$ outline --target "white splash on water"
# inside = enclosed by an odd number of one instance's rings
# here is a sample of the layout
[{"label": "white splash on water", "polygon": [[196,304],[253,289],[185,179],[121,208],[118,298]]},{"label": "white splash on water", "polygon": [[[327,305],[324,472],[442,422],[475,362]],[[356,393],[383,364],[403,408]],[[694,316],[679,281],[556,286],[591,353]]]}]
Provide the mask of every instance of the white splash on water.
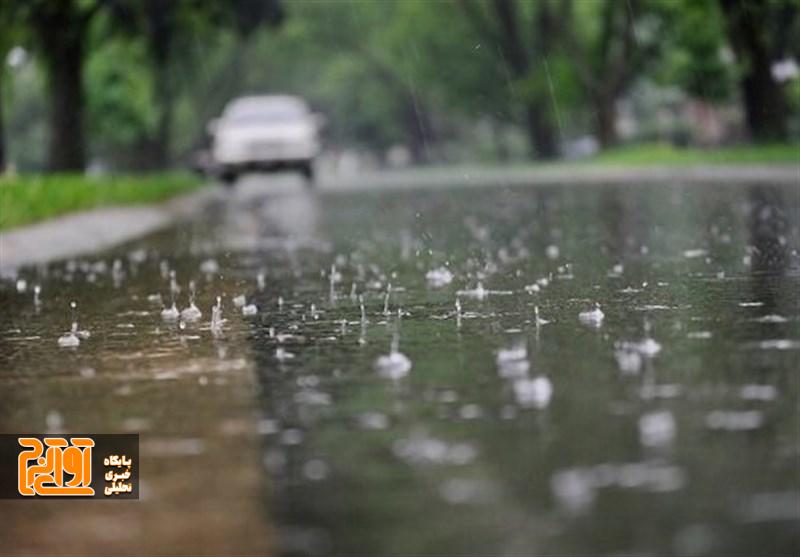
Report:
[{"label": "white splash on water", "polygon": [[377,358],[374,364],[375,370],[382,376],[395,380],[405,377],[409,372],[412,366],[411,360],[405,355],[399,352],[399,338],[395,334],[389,355],[382,355]]},{"label": "white splash on water", "polygon": [[202,317],[202,313],[196,305],[195,303],[196,289],[194,281],[190,281],[189,285],[190,295],[189,306],[183,309],[180,313],[180,318],[187,322],[193,322],[198,320]]},{"label": "white splash on water", "polygon": [[514,361],[525,360],[528,354],[526,345],[524,343],[520,343],[509,348],[502,348],[497,351],[496,356],[497,365],[501,365],[505,363]]},{"label": "white splash on water", "polygon": [[601,326],[605,316],[600,307],[599,303],[595,303],[592,310],[584,311],[579,313],[578,317],[581,323],[588,326],[597,327]]},{"label": "white splash on water", "polygon": [[689,249],[684,251],[683,254],[684,257],[690,259],[703,257],[707,255],[708,251],[699,247],[698,249]]},{"label": "white splash on water", "polygon": [[614,355],[618,366],[621,372],[625,374],[632,375],[638,374],[641,369],[643,362],[643,358],[639,352],[623,346],[620,346],[615,350]]},{"label": "white splash on water", "polygon": [[489,294],[489,291],[485,289],[482,283],[478,282],[477,286],[472,289],[462,290],[458,290],[457,295],[479,300],[483,300],[487,298]]},{"label": "white splash on water", "polygon": [[534,323],[537,328],[546,325],[550,323],[551,322],[540,317],[539,306],[537,305],[538,306],[534,306]]},{"label": "white splash on water", "polygon": [[275,352],[275,358],[280,361],[282,361],[295,358],[295,354],[287,351],[283,347],[278,347]]},{"label": "white splash on water", "polygon": [[175,303],[173,303],[171,307],[162,309],[160,314],[162,319],[170,321],[176,320],[180,317],[180,313]]},{"label": "white splash on water", "polygon": [[740,397],[745,400],[768,401],[774,400],[777,396],[777,390],[774,386],[770,385],[749,384],[741,387],[740,392]]},{"label": "white splash on water", "polygon": [[777,314],[769,314],[753,319],[756,322],[762,323],[779,324],[788,322],[787,318]]},{"label": "white splash on water", "polygon": [[79,330],[77,318],[77,303],[74,301],[70,301],[70,309],[72,316],[71,330],[60,336],[57,342],[59,347],[66,347],[73,348],[79,346],[81,339],[86,339],[90,337],[89,331],[83,331]]},{"label": "white splash on water", "polygon": [[676,436],[676,425],[675,420],[671,412],[667,411],[656,411],[645,414],[641,416],[638,423],[640,443],[646,447],[660,447],[670,445]]},{"label": "white splash on water", "polygon": [[763,424],[764,420],[764,416],[762,412],[755,410],[740,411],[730,410],[714,410],[706,415],[706,426],[711,429],[716,430],[741,431],[747,431],[760,428]]},{"label": "white splash on water", "polygon": [[425,276],[428,285],[435,288],[445,286],[451,283],[454,277],[451,271],[445,267],[442,267],[434,269],[428,271]]},{"label": "white splash on water", "polygon": [[176,278],[176,272],[172,270],[169,271],[170,287],[171,307],[162,309],[161,314],[162,319],[169,321],[177,320],[180,316],[180,312],[177,308],[176,297],[179,291]]},{"label": "white splash on water", "polygon": [[513,382],[513,388],[515,397],[519,405],[528,408],[544,409],[548,406],[552,397],[553,389],[551,381],[547,377],[541,376],[530,379],[526,378],[519,378]]},{"label": "white splash on water", "polygon": [[220,332],[225,321],[222,315],[221,296],[216,296],[216,304],[212,308],[212,312],[211,321],[210,325],[212,332],[216,333]]}]

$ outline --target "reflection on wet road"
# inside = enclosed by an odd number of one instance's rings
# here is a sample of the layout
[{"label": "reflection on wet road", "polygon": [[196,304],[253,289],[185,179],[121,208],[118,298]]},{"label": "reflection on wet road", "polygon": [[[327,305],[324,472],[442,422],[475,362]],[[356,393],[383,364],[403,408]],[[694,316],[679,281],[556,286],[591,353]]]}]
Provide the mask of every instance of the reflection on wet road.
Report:
[{"label": "reflection on wet road", "polygon": [[[97,542],[121,551],[337,555],[722,554],[790,554],[800,543],[798,360],[800,356],[800,212],[797,187],[711,185],[481,188],[331,194],[253,179],[189,224],[164,231],[101,255],[26,270],[2,281],[0,329],[0,426],[3,431],[142,432],[143,500],[137,503],[26,504],[1,502],[0,546],[30,553],[79,552]],[[92,333],[73,348],[58,347],[58,338],[70,328],[69,301],[76,300],[79,329]],[[189,282],[194,280],[200,317],[162,315],[162,309],[189,307]],[[211,318],[216,296],[221,296],[221,315]]]}]

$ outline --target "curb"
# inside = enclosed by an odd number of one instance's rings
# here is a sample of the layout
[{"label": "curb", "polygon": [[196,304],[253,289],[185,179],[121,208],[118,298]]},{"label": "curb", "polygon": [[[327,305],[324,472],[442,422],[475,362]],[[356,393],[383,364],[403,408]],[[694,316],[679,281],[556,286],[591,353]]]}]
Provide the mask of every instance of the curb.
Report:
[{"label": "curb", "polygon": [[219,188],[205,187],[198,191],[172,198],[161,204],[125,207],[110,206],[71,214],[5,232],[0,233],[0,275],[14,275],[20,267],[44,263],[54,260],[99,251],[138,237],[190,217],[220,193]]}]

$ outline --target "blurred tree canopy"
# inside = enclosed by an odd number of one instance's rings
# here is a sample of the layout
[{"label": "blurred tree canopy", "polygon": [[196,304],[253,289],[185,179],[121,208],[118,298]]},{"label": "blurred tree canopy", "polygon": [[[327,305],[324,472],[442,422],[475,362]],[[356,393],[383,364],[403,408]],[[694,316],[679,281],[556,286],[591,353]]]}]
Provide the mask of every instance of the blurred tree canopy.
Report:
[{"label": "blurred tree canopy", "polygon": [[[603,148],[620,142],[620,108],[639,99],[642,84],[680,92],[680,97],[714,106],[740,106],[748,136],[757,142],[796,138],[800,87],[796,67],[800,21],[797,0],[479,0],[340,2],[257,0],[6,0],[0,8],[0,130],[0,168],[7,158],[22,168],[81,170],[89,163],[114,168],[149,169],[184,163],[207,141],[206,124],[235,95],[265,92],[300,94],[327,117],[327,142],[337,150],[356,149],[384,160],[387,152],[402,145],[413,162],[519,157],[551,158],[562,154],[568,143],[591,134]],[[775,77],[774,64],[794,60],[794,75]]]}]

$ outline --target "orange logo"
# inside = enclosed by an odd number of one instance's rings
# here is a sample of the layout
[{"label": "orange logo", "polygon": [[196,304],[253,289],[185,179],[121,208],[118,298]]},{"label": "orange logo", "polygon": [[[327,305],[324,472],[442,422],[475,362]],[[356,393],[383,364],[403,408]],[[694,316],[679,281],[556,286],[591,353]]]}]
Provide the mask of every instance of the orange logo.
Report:
[{"label": "orange logo", "polygon": [[24,496],[94,496],[94,489],[90,486],[92,478],[92,447],[96,446],[91,438],[72,437],[68,440],[61,437],[44,437],[44,444],[36,437],[23,437],[18,440],[20,446],[30,450],[23,450],[18,456],[18,492]]}]

